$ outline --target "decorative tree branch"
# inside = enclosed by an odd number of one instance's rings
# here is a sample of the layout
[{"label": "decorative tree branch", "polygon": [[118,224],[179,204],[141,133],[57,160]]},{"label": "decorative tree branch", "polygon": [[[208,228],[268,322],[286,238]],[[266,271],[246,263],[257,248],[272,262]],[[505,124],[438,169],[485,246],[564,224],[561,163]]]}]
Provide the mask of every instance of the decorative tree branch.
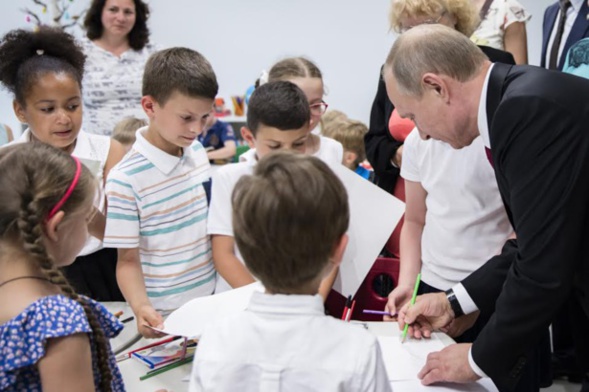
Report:
[{"label": "decorative tree branch", "polygon": [[[48,13],[51,15],[50,19],[53,25],[59,26],[64,29],[70,28],[79,24],[83,15],[85,14],[85,10],[75,15],[69,15],[68,10],[73,3],[73,0],[51,0],[47,1],[43,0],[31,0],[36,5],[42,7],[42,13]],[[27,8],[28,9],[20,9],[25,13],[34,19],[33,23],[37,26],[44,25],[43,18],[36,13]]]}]

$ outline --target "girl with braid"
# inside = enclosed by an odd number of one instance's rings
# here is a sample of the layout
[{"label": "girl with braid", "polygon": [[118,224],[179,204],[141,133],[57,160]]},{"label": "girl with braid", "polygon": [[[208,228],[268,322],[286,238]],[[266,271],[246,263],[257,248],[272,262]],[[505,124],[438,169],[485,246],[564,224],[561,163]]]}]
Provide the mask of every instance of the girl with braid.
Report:
[{"label": "girl with braid", "polygon": [[107,339],[117,335],[123,328],[122,324],[99,303],[77,294],[68,283],[58,268],[72,263],[85,243],[88,235],[88,225],[95,211],[92,207],[96,189],[96,180],[79,159],[44,143],[23,143],[0,149],[0,259],[0,362],[0,391],[124,391],[122,379]]},{"label": "girl with braid", "polygon": [[[124,147],[118,142],[103,136],[89,134],[81,130],[82,118],[82,77],[84,72],[85,56],[73,37],[59,28],[41,27],[38,31],[14,30],[7,33],[0,43],[0,82],[14,94],[13,108],[18,119],[29,126],[14,144],[38,141],[54,146],[78,158],[99,180],[101,188],[110,169],[125,155]],[[75,263],[64,269],[64,273],[78,292],[100,301],[122,301],[123,297],[116,282],[116,250],[102,247],[105,224],[105,199],[103,194],[99,194],[94,205],[99,211],[89,226],[91,236],[81,251]]]}]

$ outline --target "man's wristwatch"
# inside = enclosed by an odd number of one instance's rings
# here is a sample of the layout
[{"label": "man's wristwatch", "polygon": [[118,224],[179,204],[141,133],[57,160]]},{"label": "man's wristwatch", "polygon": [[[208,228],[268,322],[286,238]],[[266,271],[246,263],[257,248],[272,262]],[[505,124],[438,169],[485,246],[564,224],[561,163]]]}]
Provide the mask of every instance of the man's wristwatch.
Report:
[{"label": "man's wristwatch", "polygon": [[454,317],[457,318],[464,315],[464,313],[460,304],[453,290],[454,289],[450,289],[446,291],[445,292],[446,296],[454,313]]}]

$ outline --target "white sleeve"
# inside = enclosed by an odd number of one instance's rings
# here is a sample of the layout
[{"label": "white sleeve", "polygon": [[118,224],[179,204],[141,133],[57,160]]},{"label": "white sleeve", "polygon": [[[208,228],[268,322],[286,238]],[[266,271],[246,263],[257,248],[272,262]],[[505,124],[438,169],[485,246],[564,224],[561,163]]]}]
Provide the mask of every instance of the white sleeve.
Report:
[{"label": "white sleeve", "polygon": [[104,238],[103,242],[105,247],[116,248],[135,248],[139,247],[140,241],[140,218],[136,195],[131,179],[125,174],[114,168],[109,174],[105,187],[105,191],[107,199],[107,205],[106,224]]},{"label": "white sleeve", "polygon": [[469,314],[474,312],[478,310],[477,306],[461,283],[458,283],[452,288],[455,296],[459,303],[464,313],[465,314]]},{"label": "white sleeve", "polygon": [[236,180],[231,176],[231,172],[229,171],[230,167],[221,167],[213,176],[211,190],[211,199],[209,209],[209,213],[207,221],[207,234],[212,235],[224,235],[233,237],[232,218],[232,211],[231,196]]},{"label": "white sleeve", "polygon": [[420,153],[420,147],[422,144],[416,127],[407,137],[404,142],[402,156],[401,177],[409,181],[418,182],[422,182],[419,169]]},{"label": "white sleeve", "polygon": [[475,362],[472,356],[472,345],[468,353],[468,361],[471,368],[479,377],[484,378],[488,377],[484,372]]},{"label": "white sleeve", "polygon": [[520,3],[516,0],[507,0],[505,7],[506,7],[505,12],[504,20],[505,20],[503,27],[506,28],[513,23],[518,22],[526,22],[530,20],[531,16]]}]

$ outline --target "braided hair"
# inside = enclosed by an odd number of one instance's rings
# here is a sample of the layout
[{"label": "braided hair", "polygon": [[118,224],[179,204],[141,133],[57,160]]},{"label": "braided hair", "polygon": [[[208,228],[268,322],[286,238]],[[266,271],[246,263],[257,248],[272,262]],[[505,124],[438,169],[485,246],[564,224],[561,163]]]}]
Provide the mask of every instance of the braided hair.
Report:
[{"label": "braided hair", "polygon": [[[21,245],[45,277],[60,289],[63,294],[81,305],[91,327],[96,356],[96,363],[99,369],[100,391],[111,391],[112,374],[109,364],[108,342],[96,317],[87,301],[75,292],[55,264],[44,244],[43,225],[50,211],[63,196],[72,182],[76,171],[75,161],[66,153],[43,143],[23,143],[4,148],[0,150],[0,193],[0,238]],[[92,197],[95,187],[95,179],[87,168],[83,167],[78,183],[61,209],[67,214],[78,211],[85,206]]]}]

